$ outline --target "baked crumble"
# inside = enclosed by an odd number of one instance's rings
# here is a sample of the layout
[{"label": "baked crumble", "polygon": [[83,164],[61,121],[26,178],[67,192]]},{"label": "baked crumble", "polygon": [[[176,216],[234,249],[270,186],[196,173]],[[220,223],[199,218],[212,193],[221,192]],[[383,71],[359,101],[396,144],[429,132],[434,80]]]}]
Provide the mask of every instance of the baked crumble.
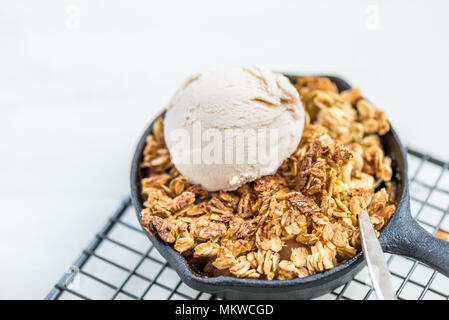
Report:
[{"label": "baked crumble", "polygon": [[338,93],[337,86],[327,78],[317,77],[298,77],[296,86],[306,112],[306,122],[301,141],[295,153],[286,159],[274,175],[266,176],[244,185],[232,192],[208,192],[199,185],[191,184],[176,169],[170,160],[170,155],[165,143],[163,131],[163,118],[158,119],[153,128],[153,132],[147,137],[141,169],[144,177],[141,182],[141,192],[145,200],[141,223],[144,228],[153,235],[157,235],[185,257],[194,268],[206,276],[228,275],[242,278],[273,279],[287,279],[302,277],[329,270],[355,256],[361,249],[360,232],[357,219],[362,209],[366,209],[377,233],[381,230],[395,212],[395,185],[391,181],[392,176],[391,159],[384,154],[380,137],[389,131],[389,124],[384,113],[364,99],[359,89],[351,89]]}]

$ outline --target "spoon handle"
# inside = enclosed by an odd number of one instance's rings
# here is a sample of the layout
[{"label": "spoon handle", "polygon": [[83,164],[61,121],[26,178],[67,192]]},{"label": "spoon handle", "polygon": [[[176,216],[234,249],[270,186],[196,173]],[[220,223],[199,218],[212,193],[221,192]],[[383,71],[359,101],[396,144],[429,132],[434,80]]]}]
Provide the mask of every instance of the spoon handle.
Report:
[{"label": "spoon handle", "polygon": [[368,270],[376,295],[379,300],[396,300],[392,284],[391,275],[388,268],[385,257],[368,214],[366,210],[363,210],[359,217],[359,225],[360,227],[363,253]]}]

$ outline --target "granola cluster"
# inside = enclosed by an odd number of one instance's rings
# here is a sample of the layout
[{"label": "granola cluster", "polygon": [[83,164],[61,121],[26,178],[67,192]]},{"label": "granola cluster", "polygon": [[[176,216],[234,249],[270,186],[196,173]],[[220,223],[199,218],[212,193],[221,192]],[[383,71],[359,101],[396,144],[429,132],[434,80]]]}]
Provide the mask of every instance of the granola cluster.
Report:
[{"label": "granola cluster", "polygon": [[365,100],[357,88],[338,93],[337,87],[328,78],[310,77],[298,77],[296,85],[307,115],[302,138],[295,153],[283,162],[277,173],[246,184],[232,192],[208,192],[199,185],[190,184],[174,167],[164,141],[162,117],[156,122],[152,134],[148,136],[142,166],[144,177],[141,182],[141,191],[145,201],[140,224],[153,235],[157,234],[162,240],[173,245],[174,249],[185,256],[199,271],[208,276],[227,275],[243,278],[274,279],[288,279],[307,276],[333,268],[357,254],[361,246],[358,215],[366,208],[378,233],[395,211],[394,199],[395,189],[392,179],[391,159],[385,155],[379,137],[390,130],[384,113]]}]

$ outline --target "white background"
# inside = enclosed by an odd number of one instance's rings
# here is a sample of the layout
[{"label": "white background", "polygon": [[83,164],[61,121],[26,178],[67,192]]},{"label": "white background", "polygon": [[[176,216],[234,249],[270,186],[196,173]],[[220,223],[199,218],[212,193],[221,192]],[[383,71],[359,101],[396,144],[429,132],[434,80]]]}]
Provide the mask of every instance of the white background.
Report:
[{"label": "white background", "polygon": [[448,136],[449,38],[449,1],[223,1],[78,1],[44,0],[36,1],[2,0],[0,9],[0,298],[43,298],[104,223],[118,203],[129,191],[129,165],[136,142],[145,127],[165,104],[186,76],[196,71],[223,64],[260,64],[272,69],[310,73],[331,73],[341,75],[363,91],[366,96],[386,112],[405,143],[449,160]]}]

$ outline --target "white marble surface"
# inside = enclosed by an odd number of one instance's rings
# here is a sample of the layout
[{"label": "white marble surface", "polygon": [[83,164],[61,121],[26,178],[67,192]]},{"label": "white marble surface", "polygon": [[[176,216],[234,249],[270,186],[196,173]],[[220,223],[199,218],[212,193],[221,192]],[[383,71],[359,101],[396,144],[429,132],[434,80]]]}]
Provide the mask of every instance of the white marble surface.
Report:
[{"label": "white marble surface", "polygon": [[210,1],[145,1],[49,0],[33,1],[3,0],[0,11],[0,205],[2,220],[0,224],[0,298],[43,298],[55,282],[103,224],[121,198],[128,193],[129,164],[136,141],[144,128],[167,101],[183,79],[192,72],[220,64],[261,64],[273,69],[311,73],[334,73],[342,76],[363,89],[364,94],[386,111],[392,123],[406,143],[449,160],[447,144],[449,111],[447,99],[449,66],[449,1],[307,1],[228,1],[219,3]]}]

